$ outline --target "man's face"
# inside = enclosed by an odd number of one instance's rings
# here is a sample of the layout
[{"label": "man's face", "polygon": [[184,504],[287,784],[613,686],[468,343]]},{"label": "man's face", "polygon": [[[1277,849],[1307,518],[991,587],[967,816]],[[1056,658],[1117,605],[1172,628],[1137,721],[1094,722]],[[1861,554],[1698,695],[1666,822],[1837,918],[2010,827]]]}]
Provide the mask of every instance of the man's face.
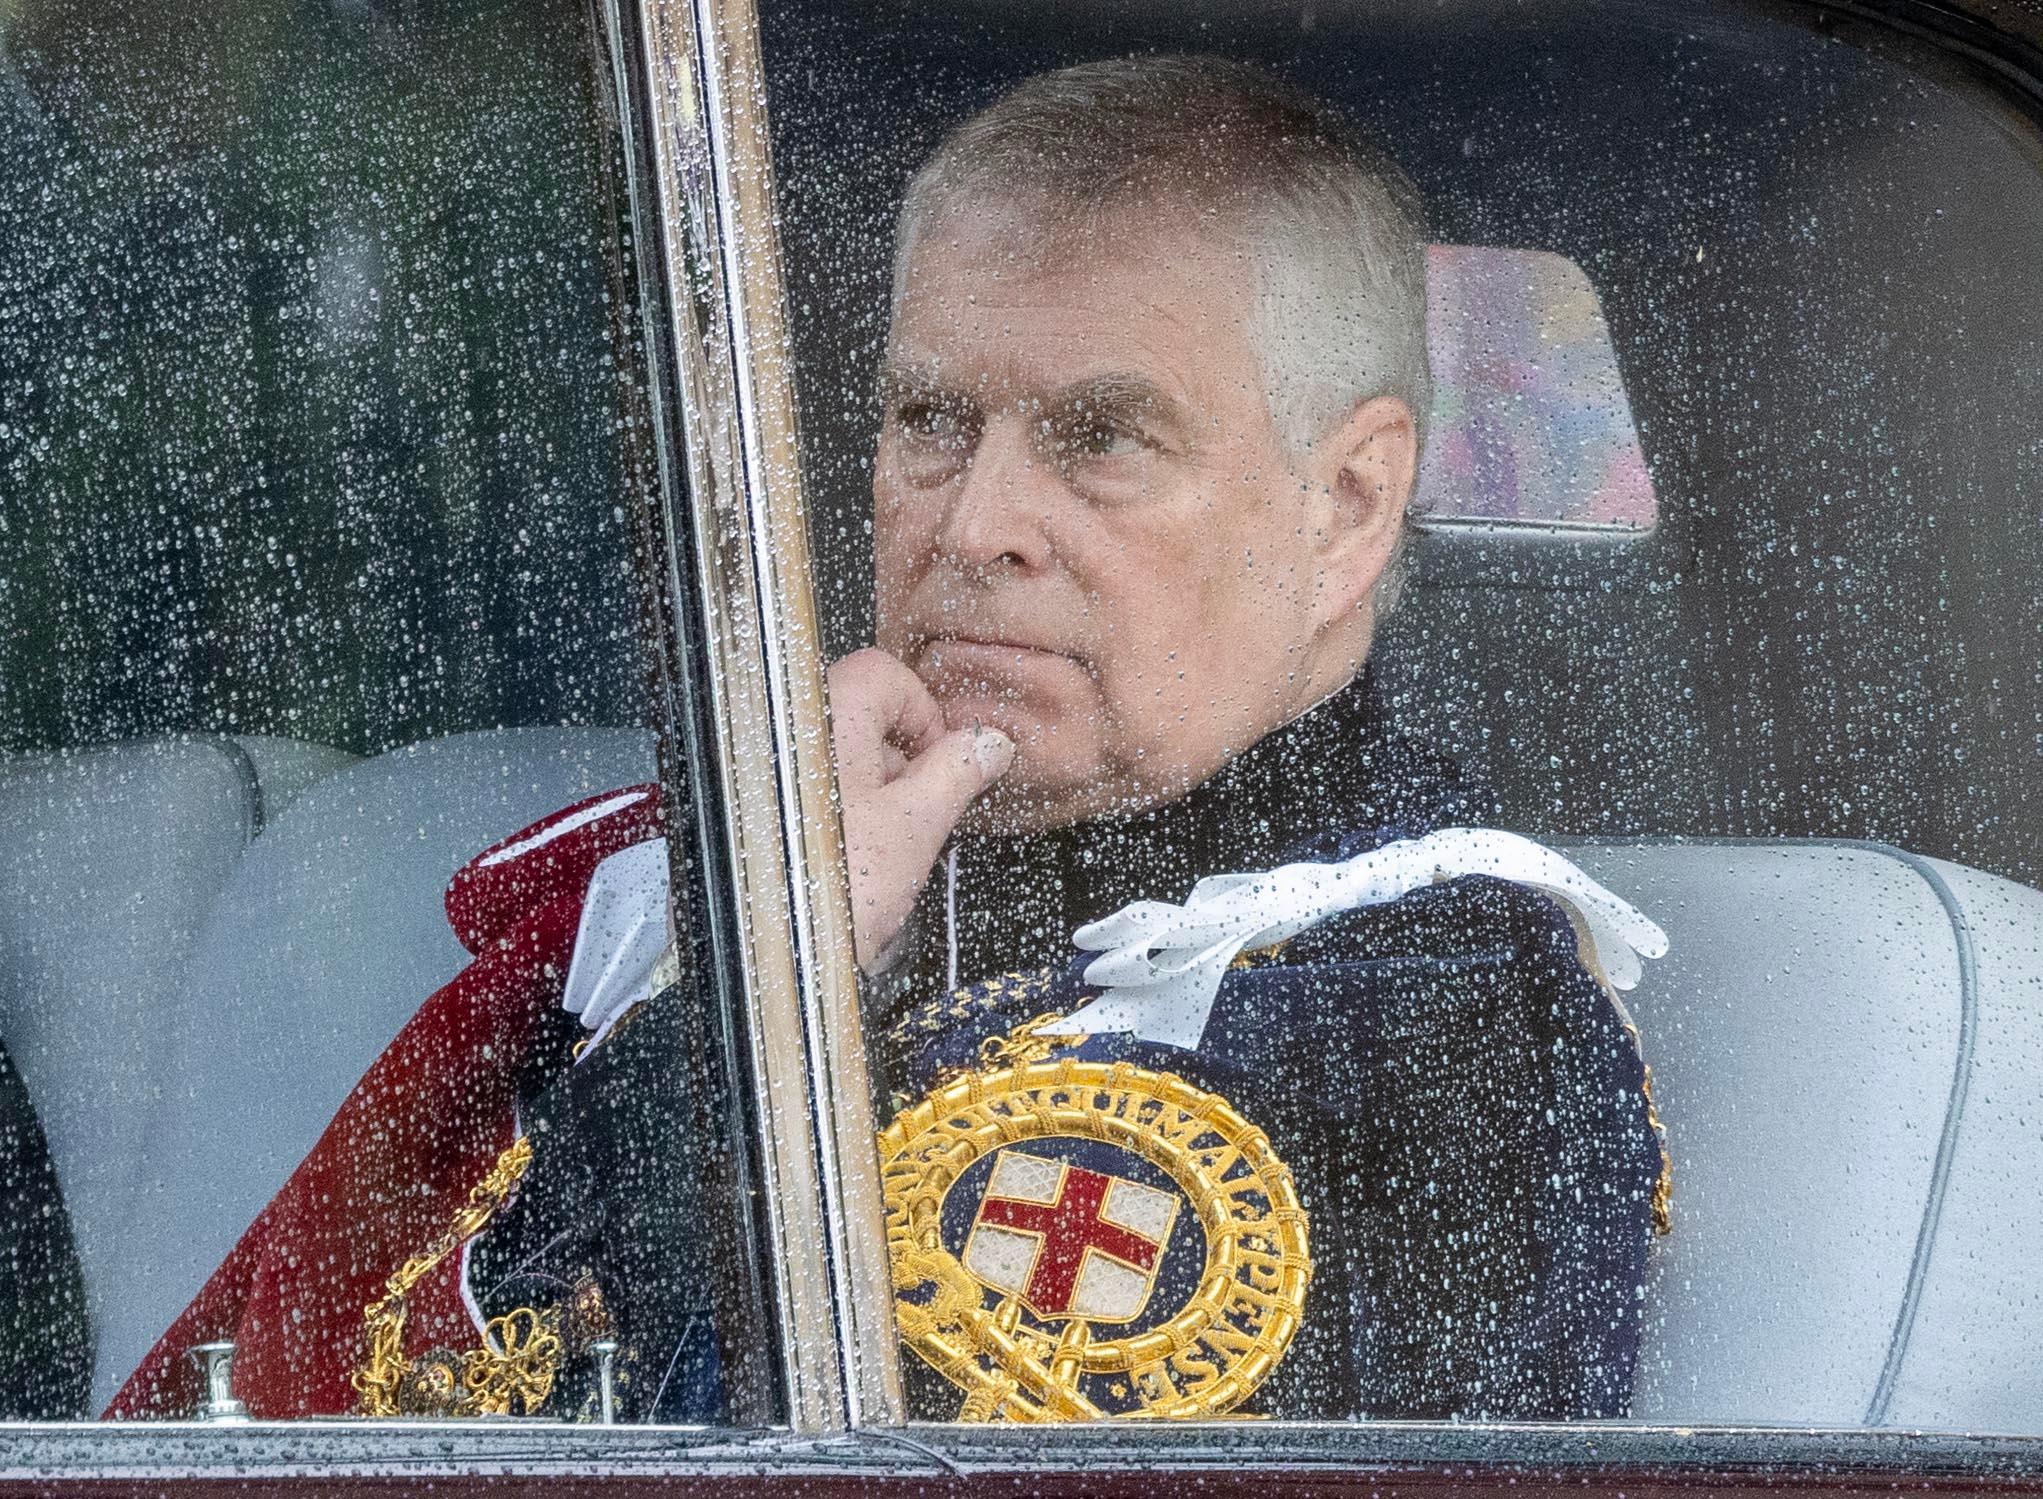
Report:
[{"label": "man's face", "polygon": [[1016,740],[1017,760],[984,805],[994,825],[1027,830],[1166,800],[1197,782],[1346,679],[1327,676],[1317,500],[1332,480],[1286,458],[1246,325],[1250,278],[1241,258],[1185,229],[1157,224],[1052,238],[1046,255],[1018,251],[1026,225],[999,210],[941,214],[914,251],[883,374],[884,419],[874,477],[878,644],[910,665],[942,704],[951,728],[988,723]]}]

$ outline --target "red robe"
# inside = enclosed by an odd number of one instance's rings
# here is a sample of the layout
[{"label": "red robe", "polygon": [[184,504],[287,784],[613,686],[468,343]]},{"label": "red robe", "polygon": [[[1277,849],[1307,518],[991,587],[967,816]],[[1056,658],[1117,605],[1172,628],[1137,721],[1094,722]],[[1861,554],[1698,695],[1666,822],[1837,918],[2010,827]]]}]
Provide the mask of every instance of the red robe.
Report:
[{"label": "red robe", "polygon": [[[350,1377],[363,1353],[363,1309],[382,1295],[389,1275],[441,1233],[514,1136],[518,1078],[548,1012],[559,1005],[589,879],[603,858],[662,832],[658,787],[640,786],[585,799],[499,842],[457,871],[445,894],[446,915],[473,959],[454,979],[430,996],[360,1080],[306,1158],[135,1370],[103,1414],[108,1419],[176,1419],[192,1412],[202,1392],[188,1349],[207,1341],[234,1341],[233,1390],[258,1420],[340,1415],[358,1408]],[[406,1350],[474,1346],[480,1334],[461,1296],[461,1256],[456,1253],[420,1282],[408,1299]]]}]

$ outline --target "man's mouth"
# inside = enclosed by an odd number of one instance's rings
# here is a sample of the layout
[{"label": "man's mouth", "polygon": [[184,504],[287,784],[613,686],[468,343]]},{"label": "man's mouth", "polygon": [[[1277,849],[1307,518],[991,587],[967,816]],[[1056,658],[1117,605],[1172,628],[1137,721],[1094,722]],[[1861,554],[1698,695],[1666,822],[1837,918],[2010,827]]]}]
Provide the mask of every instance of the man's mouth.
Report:
[{"label": "man's mouth", "polygon": [[1017,638],[991,634],[975,634],[960,633],[931,637],[927,643],[928,648],[966,648],[1061,655],[1066,654],[1043,645]]},{"label": "man's mouth", "polygon": [[954,634],[928,637],[918,653],[918,669],[927,676],[967,681],[1009,677],[1017,673],[1075,665],[1083,669],[1083,663],[1073,654],[1024,640],[991,634]]}]

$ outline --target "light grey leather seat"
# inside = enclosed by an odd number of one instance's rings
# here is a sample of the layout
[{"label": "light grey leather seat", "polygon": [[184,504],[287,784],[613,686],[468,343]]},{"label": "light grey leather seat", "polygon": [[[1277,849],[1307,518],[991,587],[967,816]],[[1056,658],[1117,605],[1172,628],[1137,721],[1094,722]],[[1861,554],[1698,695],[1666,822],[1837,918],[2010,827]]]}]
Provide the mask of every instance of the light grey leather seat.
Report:
[{"label": "light grey leather seat", "polygon": [[1974,871],[1867,843],[1658,843],[1573,849],[1589,871],[1652,915],[1669,931],[1672,947],[1631,997],[1675,1159],[1674,1234],[1655,1245],[1635,1418],[1669,1422],[1919,1426],[2043,1433],[2043,1285],[2036,1274],[2043,1214],[2043,893]]},{"label": "light grey leather seat", "polygon": [[192,946],[242,853],[261,825],[262,801],[253,762],[231,739],[199,736],[0,759],[0,1031],[39,1115],[70,1214],[95,1325],[120,1296],[115,1250],[130,1235],[134,1181],[146,1155],[146,1125],[153,1091],[161,1085],[167,997],[179,989]]},{"label": "light grey leather seat", "polygon": [[153,1026],[153,1074],[159,1090],[139,1152],[127,1230],[113,1259],[113,1286],[99,1309],[95,1395],[107,1400],[307,1152],[358,1078],[426,997],[468,961],[445,918],[442,895],[452,873],[476,853],[533,820],[591,793],[653,778],[653,738],[639,730],[527,728],[463,734],[383,754],[318,780],[276,818],[221,884],[209,917],[195,935],[182,982],[171,985]]}]

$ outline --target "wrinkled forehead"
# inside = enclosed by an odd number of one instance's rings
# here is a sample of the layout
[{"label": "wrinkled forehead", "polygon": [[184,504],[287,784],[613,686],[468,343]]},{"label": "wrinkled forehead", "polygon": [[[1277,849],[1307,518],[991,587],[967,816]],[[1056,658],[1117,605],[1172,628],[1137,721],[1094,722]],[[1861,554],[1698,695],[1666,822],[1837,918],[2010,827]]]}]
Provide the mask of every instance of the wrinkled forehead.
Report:
[{"label": "wrinkled forehead", "polygon": [[1056,212],[1037,200],[993,194],[960,194],[940,206],[903,247],[887,351],[887,369],[958,383],[1026,387],[1057,383],[1108,368],[1139,369],[1186,385],[1185,394],[1213,394],[1195,387],[1232,384],[1260,389],[1262,381],[1247,327],[1255,290],[1248,255],[1186,204],[1116,205],[1082,213]]},{"label": "wrinkled forehead", "polygon": [[1183,255],[1187,250],[1241,252],[1245,214],[1226,208],[1209,195],[1150,184],[1074,202],[1044,189],[975,182],[936,187],[905,209],[897,233],[894,294],[896,307],[932,263],[1007,276],[1070,262],[1144,264]]}]

